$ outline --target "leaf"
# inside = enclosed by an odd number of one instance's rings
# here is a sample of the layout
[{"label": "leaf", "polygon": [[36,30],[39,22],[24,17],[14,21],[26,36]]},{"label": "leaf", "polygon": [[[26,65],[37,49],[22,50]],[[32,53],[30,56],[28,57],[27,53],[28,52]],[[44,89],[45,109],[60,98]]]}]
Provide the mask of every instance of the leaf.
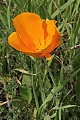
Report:
[{"label": "leaf", "polygon": [[63,61],[62,59],[62,64],[60,72],[60,83],[62,83],[64,78],[63,74],[64,76],[63,65]]},{"label": "leaf", "polygon": [[7,16],[8,26],[10,30],[10,6],[8,6],[7,11]]},{"label": "leaf", "polygon": [[12,101],[12,105],[15,107],[21,107],[22,108],[24,104],[24,102],[25,102],[23,98],[19,96],[20,97],[17,96],[13,98]]},{"label": "leaf", "polygon": [[20,88],[20,94],[23,98],[23,99],[27,101],[28,103],[29,104],[32,99],[32,94],[31,89],[28,89],[27,86],[21,85]]},{"label": "leaf", "polygon": [[22,83],[22,84],[27,86],[27,88],[30,88],[31,86],[31,81],[29,76],[24,74],[23,76]]},{"label": "leaf", "polygon": [[47,114],[44,118],[44,120],[51,120],[50,116],[48,115]]},{"label": "leaf", "polygon": [[[22,74],[33,75],[27,71],[23,69],[14,69],[14,70],[24,73]],[[37,74],[32,74],[35,75]]]},{"label": "leaf", "polygon": [[20,94],[24,99],[24,100],[28,101],[28,90],[26,86],[22,85],[20,87]]},{"label": "leaf", "polygon": [[[79,52],[74,59],[72,64],[75,71],[76,70],[79,68],[80,68],[80,52]],[[80,76],[80,72],[76,75],[79,76]]]},{"label": "leaf", "polygon": [[77,107],[77,105],[65,105],[67,106],[62,106],[58,107],[56,106],[51,109],[51,112],[53,110],[57,110],[62,109],[62,110],[73,107]]},{"label": "leaf", "polygon": [[[32,83],[31,83],[30,77],[26,75],[23,75],[23,79],[22,79],[22,85],[26,85],[24,90],[27,90],[25,91],[25,94],[23,92],[22,95],[28,101],[29,104],[32,99],[32,90],[31,90],[32,88],[31,88]],[[26,96],[28,96],[28,98]],[[24,91],[23,91],[24,92]],[[24,96],[23,95],[24,95]]]},{"label": "leaf", "polygon": [[76,0],[70,0],[67,2],[54,12],[51,16],[52,19],[56,16],[61,12],[66,9],[69,5],[75,1]]},{"label": "leaf", "polygon": [[[80,98],[80,73],[79,71],[77,75],[76,76],[76,80],[77,78],[76,83],[76,94],[79,100]],[[78,70],[76,69],[80,68],[80,51],[79,54],[77,54],[73,61],[73,65],[72,63],[74,70]]]},{"label": "leaf", "polygon": [[63,81],[62,84],[61,84],[53,89],[52,90],[51,92],[47,97],[39,109],[38,114],[40,115],[42,109],[45,105],[45,104],[51,100],[53,98],[54,94],[55,94],[63,89],[63,88],[67,83],[73,79],[80,70],[80,67],[78,70],[74,71],[70,77],[71,78],[67,78],[69,79]]}]

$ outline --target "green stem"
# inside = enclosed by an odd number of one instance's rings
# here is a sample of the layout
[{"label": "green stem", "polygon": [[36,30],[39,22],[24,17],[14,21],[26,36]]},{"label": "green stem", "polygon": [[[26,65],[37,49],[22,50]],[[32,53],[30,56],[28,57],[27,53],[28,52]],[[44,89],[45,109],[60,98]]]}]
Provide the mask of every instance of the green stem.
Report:
[{"label": "green stem", "polygon": [[32,63],[31,61],[31,65],[32,77],[32,86],[34,97],[37,110],[39,109],[38,97],[37,96],[35,88],[35,85],[33,73],[33,68],[32,70],[33,66],[32,68]]},{"label": "green stem", "polygon": [[45,99],[45,97],[44,86],[44,82],[42,77],[44,76],[41,75],[42,71],[42,66],[41,68],[42,61],[43,60],[39,59],[39,64],[36,59],[36,65],[38,76],[38,82],[40,89],[41,99],[43,103]]},{"label": "green stem", "polygon": [[28,12],[32,11],[31,10],[31,0],[28,0]]},{"label": "green stem", "polygon": [[44,90],[43,81],[40,75],[39,76],[39,83],[41,96],[41,97],[43,103],[45,99],[45,94]]}]

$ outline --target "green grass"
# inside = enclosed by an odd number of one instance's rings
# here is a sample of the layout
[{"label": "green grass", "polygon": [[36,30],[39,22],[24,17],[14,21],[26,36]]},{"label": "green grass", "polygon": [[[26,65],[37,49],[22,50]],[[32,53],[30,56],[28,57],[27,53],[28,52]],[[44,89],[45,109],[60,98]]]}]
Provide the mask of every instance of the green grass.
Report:
[{"label": "green grass", "polygon": [[[55,120],[79,120],[80,118],[80,14],[80,1],[78,0],[24,0],[4,0],[0,1],[0,120]],[[9,46],[8,41],[8,37],[14,30],[14,28],[12,24],[12,20],[15,16],[24,11],[34,12],[40,15],[41,18],[46,19],[53,19],[57,20],[57,25],[59,28],[59,30],[62,35],[62,43],[54,52],[53,50],[52,60],[47,62],[45,58],[39,59],[33,58],[13,49],[13,48]]]}]

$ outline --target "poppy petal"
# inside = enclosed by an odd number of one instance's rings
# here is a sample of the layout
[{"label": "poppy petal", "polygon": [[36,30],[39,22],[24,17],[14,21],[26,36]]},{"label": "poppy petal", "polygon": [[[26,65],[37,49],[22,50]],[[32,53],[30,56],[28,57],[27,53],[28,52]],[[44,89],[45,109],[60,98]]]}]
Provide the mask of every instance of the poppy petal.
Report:
[{"label": "poppy petal", "polygon": [[49,52],[51,52],[52,51],[62,43],[62,40],[60,40],[61,38],[61,34],[59,32],[57,27],[55,25],[55,35],[53,36],[51,46]]},{"label": "poppy petal", "polygon": [[47,38],[48,34],[47,29],[47,25],[45,20],[43,20],[42,25],[42,26],[44,30],[44,40]]},{"label": "poppy petal", "polygon": [[14,32],[8,37],[8,41],[11,46],[16,49],[23,52],[27,52],[31,50],[30,48],[29,50],[21,40],[18,34],[16,33],[18,32]]},{"label": "poppy petal", "polygon": [[38,44],[43,44],[44,38],[44,32],[42,26],[42,21],[38,15],[33,13],[25,12],[18,15],[18,16],[14,18],[13,23],[16,29],[16,30],[21,36],[23,43],[27,44],[25,45],[27,46],[31,45],[30,44],[34,46],[35,46],[35,42],[39,43],[38,42],[40,43]]},{"label": "poppy petal", "polygon": [[51,20],[51,21],[47,19],[46,21],[47,27],[48,36],[49,35],[55,35],[55,25],[56,21]]},{"label": "poppy petal", "polygon": [[47,60],[51,60],[52,59],[51,54],[46,54],[45,56]]}]

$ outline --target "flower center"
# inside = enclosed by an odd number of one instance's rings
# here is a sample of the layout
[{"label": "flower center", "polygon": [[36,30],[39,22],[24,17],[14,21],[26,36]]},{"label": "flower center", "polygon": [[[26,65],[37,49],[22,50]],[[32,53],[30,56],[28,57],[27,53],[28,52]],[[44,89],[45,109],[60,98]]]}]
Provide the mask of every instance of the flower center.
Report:
[{"label": "flower center", "polygon": [[44,46],[43,48],[44,44],[44,39],[42,43],[41,42],[39,39],[38,37],[38,39],[34,41],[34,42],[36,49],[36,50],[40,51],[44,49]]}]

